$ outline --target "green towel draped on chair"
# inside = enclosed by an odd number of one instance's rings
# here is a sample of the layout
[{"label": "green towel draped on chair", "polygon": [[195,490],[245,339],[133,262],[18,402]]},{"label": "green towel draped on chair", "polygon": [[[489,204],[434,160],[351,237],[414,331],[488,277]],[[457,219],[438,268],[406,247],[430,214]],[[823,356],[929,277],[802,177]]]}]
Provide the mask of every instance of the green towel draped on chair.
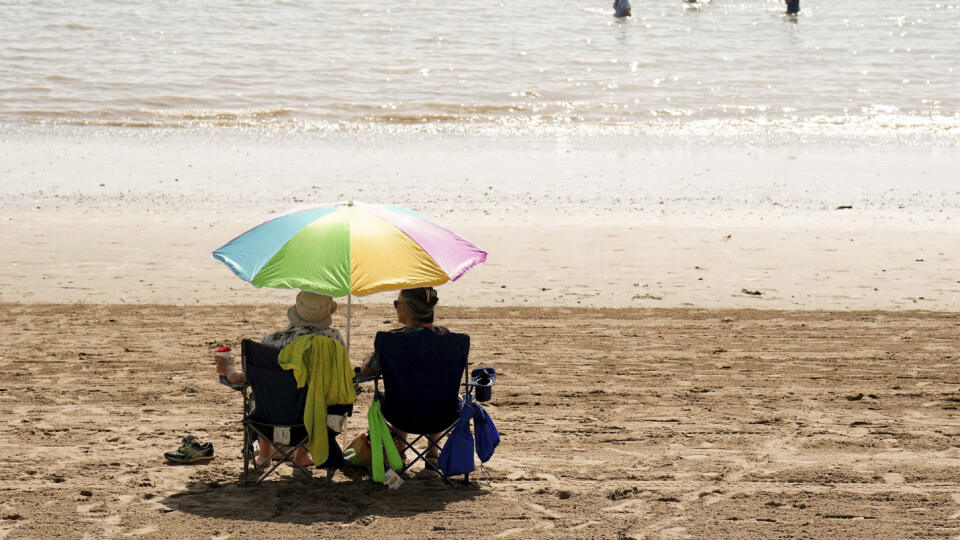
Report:
[{"label": "green towel draped on chair", "polygon": [[381,411],[379,401],[374,401],[368,411],[369,434],[371,445],[371,468],[374,481],[378,483],[384,483],[386,479],[384,464],[384,450],[386,452],[390,467],[395,471],[401,471],[404,467],[399,453],[396,447],[385,419]]}]

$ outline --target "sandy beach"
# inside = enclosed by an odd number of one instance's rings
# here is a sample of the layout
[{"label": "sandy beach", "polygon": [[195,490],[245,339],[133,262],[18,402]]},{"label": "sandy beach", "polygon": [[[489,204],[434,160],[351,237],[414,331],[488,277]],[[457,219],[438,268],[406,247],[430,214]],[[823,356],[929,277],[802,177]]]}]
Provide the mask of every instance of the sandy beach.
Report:
[{"label": "sandy beach", "polygon": [[[0,536],[11,538],[150,538],[343,537],[734,538],[808,537],[881,538],[950,537],[960,534],[957,347],[960,325],[955,314],[919,311],[859,312],[674,309],[498,308],[444,308],[439,315],[448,326],[472,334],[474,363],[496,366],[500,374],[489,409],[504,440],[475,486],[449,488],[430,475],[413,473],[397,493],[338,473],[326,483],[307,485],[285,473],[255,489],[240,485],[239,395],[217,383],[206,360],[213,345],[259,334],[282,323],[283,304],[247,306],[0,304],[2,355],[0,451]],[[213,442],[218,456],[208,465],[170,466],[161,457],[188,433]],[[375,331],[390,327],[387,309],[361,306],[353,317],[356,343],[369,343]],[[360,395],[359,415],[369,403],[369,393]]]},{"label": "sandy beach", "polygon": [[[611,146],[605,141],[516,142],[450,137],[393,141],[357,159],[367,142],[352,138],[267,139],[27,134],[6,136],[0,227],[0,340],[8,347],[0,353],[0,453],[0,538],[242,538],[272,535],[297,537],[746,538],[790,537],[901,538],[960,535],[958,345],[960,341],[960,259],[954,148],[901,148],[895,159],[884,149],[718,147],[694,152],[639,139]],[[451,227],[489,252],[488,261],[440,290],[442,323],[472,336],[472,363],[495,366],[500,374],[489,410],[503,436],[503,443],[472,487],[447,488],[429,474],[411,473],[399,493],[339,473],[324,482],[306,485],[289,474],[253,488],[240,484],[240,396],[217,383],[208,359],[213,348],[282,327],[291,291],[254,289],[211,258],[210,251],[259,222],[297,205],[350,198],[409,205]],[[393,326],[388,294],[353,299],[352,360],[358,364],[377,331]],[[168,466],[161,456],[188,433],[214,443],[218,457],[208,465]],[[352,431],[362,428],[370,393],[361,395]],[[333,325],[345,325],[343,308]],[[443,189],[455,177],[458,190]]]},{"label": "sandy beach", "polygon": [[[826,144],[798,147],[709,146],[685,148],[641,138],[532,140],[523,138],[306,136],[280,139],[237,135],[155,134],[147,136],[68,132],[17,133],[0,139],[5,166],[0,204],[0,248],[9,264],[0,266],[0,301],[59,303],[249,304],[287,302],[287,291],[255,290],[209,256],[214,249],[262,221],[297,206],[350,199],[406,205],[455,230],[490,253],[486,264],[441,291],[444,304],[466,306],[674,307],[841,310],[908,309],[960,312],[960,196],[955,181],[958,148],[840,148]],[[378,304],[388,301],[376,295],[355,301]]]},{"label": "sandy beach", "polygon": [[[889,0],[861,3],[804,0],[799,13],[785,13],[784,0],[635,2],[631,17],[615,17],[609,3],[478,2],[446,10],[431,2],[104,2],[7,2],[0,40],[0,387],[0,540],[18,538],[601,538],[605,539],[960,538],[960,74],[957,2]],[[241,483],[241,396],[216,381],[211,351],[283,328],[295,291],[254,288],[210,256],[213,251],[256,225],[298,207],[348,201],[407,206],[486,250],[486,261],[439,289],[439,323],[472,336],[472,365],[494,366],[500,373],[488,408],[503,444],[470,485],[450,488],[416,468],[397,492],[342,471],[311,484],[284,473],[255,488]],[[394,326],[393,292],[352,298],[351,361],[359,366],[377,332]],[[214,444],[217,458],[204,465],[168,466],[162,456],[188,434]],[[361,394],[350,433],[365,429],[371,392]],[[343,298],[333,325],[344,330],[348,300]]]}]

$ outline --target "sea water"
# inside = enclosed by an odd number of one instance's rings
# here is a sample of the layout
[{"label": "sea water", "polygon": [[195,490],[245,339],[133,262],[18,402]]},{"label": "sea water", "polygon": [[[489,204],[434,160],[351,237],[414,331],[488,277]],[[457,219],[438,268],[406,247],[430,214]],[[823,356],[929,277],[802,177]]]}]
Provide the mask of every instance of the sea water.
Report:
[{"label": "sea water", "polygon": [[227,0],[185,1],[49,0],[45,2],[0,1],[0,126],[8,130],[44,126],[118,127],[124,130],[202,128],[285,134],[309,132],[419,132],[542,135],[558,133],[627,134],[708,139],[744,138],[753,142],[827,136],[857,140],[954,146],[960,139],[960,8],[958,0],[801,1],[800,16],[786,16],[782,0],[635,0],[631,19],[613,19],[609,0],[565,1],[360,2],[337,0]]}]

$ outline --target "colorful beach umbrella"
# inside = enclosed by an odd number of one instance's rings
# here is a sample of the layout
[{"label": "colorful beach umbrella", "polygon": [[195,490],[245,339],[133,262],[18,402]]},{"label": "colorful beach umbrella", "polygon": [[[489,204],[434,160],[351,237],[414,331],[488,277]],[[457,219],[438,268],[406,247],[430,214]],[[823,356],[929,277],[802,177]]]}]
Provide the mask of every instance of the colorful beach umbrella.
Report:
[{"label": "colorful beach umbrella", "polygon": [[470,242],[415,212],[399,206],[348,202],[330,205],[299,208],[265,222],[244,233],[213,252],[213,257],[226,265],[239,277],[257,286],[308,290],[336,297],[348,295],[364,295],[387,290],[438,285],[456,280],[471,268],[485,260],[486,253]]}]

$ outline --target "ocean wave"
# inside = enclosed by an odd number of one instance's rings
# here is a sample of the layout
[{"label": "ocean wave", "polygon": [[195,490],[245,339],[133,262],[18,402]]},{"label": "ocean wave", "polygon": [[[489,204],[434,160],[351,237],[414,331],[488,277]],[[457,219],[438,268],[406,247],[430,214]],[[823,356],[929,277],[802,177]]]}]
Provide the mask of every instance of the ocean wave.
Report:
[{"label": "ocean wave", "polygon": [[916,114],[901,112],[894,108],[875,107],[862,110],[860,114],[804,116],[795,111],[779,112],[780,116],[769,115],[760,108],[736,108],[736,115],[704,118],[681,109],[660,109],[646,112],[626,121],[572,114],[538,114],[502,106],[456,106],[447,110],[370,112],[366,110],[352,118],[344,118],[303,115],[291,108],[276,108],[241,110],[163,110],[159,109],[124,111],[22,111],[17,121],[0,121],[9,128],[20,126],[72,126],[127,129],[208,130],[238,130],[273,136],[298,133],[413,134],[447,134],[493,136],[642,136],[682,142],[699,141],[751,144],[784,144],[822,140],[841,140],[870,144],[886,143],[945,146],[960,146],[960,114]]}]

